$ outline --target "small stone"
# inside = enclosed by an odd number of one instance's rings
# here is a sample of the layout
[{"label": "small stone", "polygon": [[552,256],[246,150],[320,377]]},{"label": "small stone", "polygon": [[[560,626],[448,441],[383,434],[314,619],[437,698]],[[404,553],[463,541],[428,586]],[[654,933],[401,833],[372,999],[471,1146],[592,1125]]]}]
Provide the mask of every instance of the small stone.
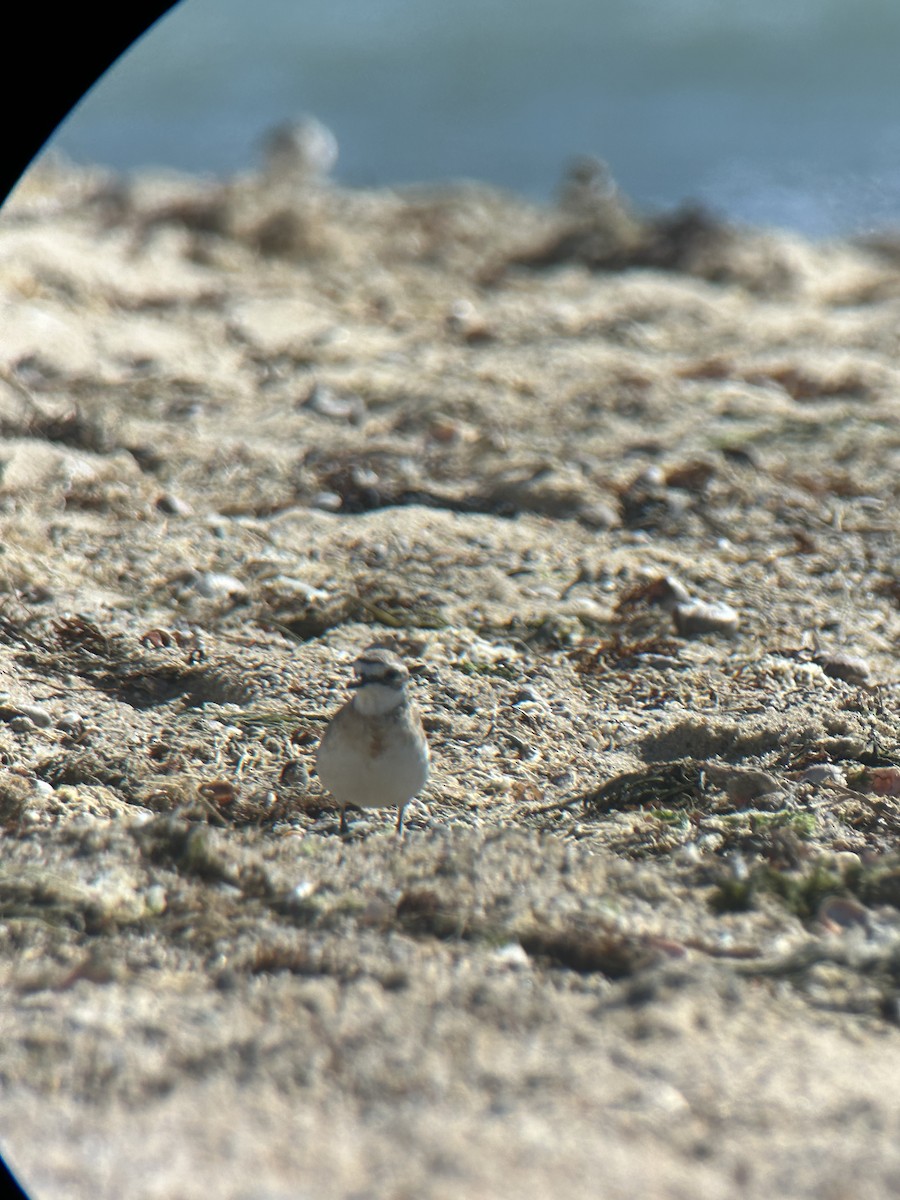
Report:
[{"label": "small stone", "polygon": [[461,420],[439,412],[433,417],[428,426],[427,433],[428,438],[442,445],[454,445],[474,442],[478,440],[479,432],[477,428]]},{"label": "small stone", "polygon": [[504,966],[519,969],[530,966],[530,960],[528,954],[518,942],[512,942],[499,947],[494,953],[494,960]]},{"label": "small stone", "polygon": [[862,686],[868,683],[871,672],[870,666],[863,658],[838,651],[836,652],[821,652],[814,655],[815,660],[827,676],[841,680],[857,686]]},{"label": "small stone", "polygon": [[331,491],[324,491],[316,494],[311,501],[311,507],[315,508],[328,512],[336,512],[341,509],[343,502],[342,497],[338,493]]},{"label": "small stone", "polygon": [[760,798],[778,792],[780,784],[773,776],[762,770],[750,768],[738,768],[709,763],[704,766],[704,771],[711,781],[719,787],[723,787],[731,803],[738,807],[743,807]]},{"label": "small stone", "polygon": [[589,528],[597,530],[606,530],[615,527],[619,522],[618,513],[612,504],[601,501],[583,503],[579,508],[577,514],[580,521]]},{"label": "small stone", "polygon": [[716,468],[712,463],[702,460],[692,460],[669,469],[665,476],[665,482],[667,486],[681,489],[691,492],[702,492],[716,473]]},{"label": "small stone", "polygon": [[232,968],[225,966],[214,978],[214,986],[221,991],[234,991],[240,984],[241,978],[238,972]]},{"label": "small stone", "polygon": [[741,882],[745,882],[749,879],[750,871],[745,858],[739,851],[735,850],[727,857],[727,862],[732,878],[736,881]]},{"label": "small stone", "polygon": [[144,894],[144,900],[146,911],[152,915],[160,915],[165,912],[167,905],[167,896],[165,888],[159,884],[154,884],[149,887]]},{"label": "small stone", "polygon": [[52,723],[52,718],[46,710],[38,706],[24,705],[20,705],[17,710],[18,714],[28,719],[32,725],[38,728],[48,728]]},{"label": "small stone", "polygon": [[640,598],[644,600],[649,604],[658,606],[667,611],[673,611],[680,605],[689,605],[693,603],[690,593],[683,583],[676,576],[668,575],[648,579],[646,586],[640,593]]},{"label": "small stone", "polygon": [[491,340],[494,336],[488,323],[469,299],[459,299],[452,304],[445,320],[445,328],[450,335],[469,343],[474,343]]},{"label": "small stone", "polygon": [[674,619],[678,633],[684,636],[713,632],[732,634],[739,628],[740,620],[738,613],[730,606],[722,602],[708,602],[700,600],[676,604],[674,611]]},{"label": "small stone", "polygon": [[156,507],[158,511],[167,515],[182,516],[187,516],[192,514],[193,510],[189,504],[178,497],[169,493],[160,496],[156,501]]},{"label": "small stone", "polygon": [[860,855],[852,851],[846,850],[836,852],[834,856],[834,861],[835,865],[842,873],[859,870],[861,863]]},{"label": "small stone", "polygon": [[691,841],[679,848],[674,854],[673,859],[677,864],[685,866],[695,866],[702,860],[702,852],[696,841]]},{"label": "small stone", "polygon": [[663,469],[657,464],[650,464],[637,475],[633,481],[633,485],[648,487],[661,487],[665,482],[665,475]]},{"label": "small stone", "polygon": [[801,782],[817,785],[828,783],[833,783],[846,787],[847,781],[844,772],[834,765],[829,763],[813,764],[805,769],[799,778]]},{"label": "small stone", "polygon": [[56,723],[56,728],[62,732],[72,736],[77,736],[83,731],[84,727],[83,719],[79,713],[72,711],[63,714]]}]

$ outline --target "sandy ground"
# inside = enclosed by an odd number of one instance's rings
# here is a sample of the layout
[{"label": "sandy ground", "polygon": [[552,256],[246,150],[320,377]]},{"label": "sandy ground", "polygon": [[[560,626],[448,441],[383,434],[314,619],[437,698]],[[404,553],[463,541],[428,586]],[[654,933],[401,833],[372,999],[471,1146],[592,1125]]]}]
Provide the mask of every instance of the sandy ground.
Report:
[{"label": "sandy ground", "polygon": [[[0,1123],[3,1151],[33,1197],[151,1200],[518,1197],[881,1197],[900,1188],[900,746],[898,740],[900,393],[900,242],[814,246],[787,234],[729,230],[697,211],[644,219],[588,170],[571,180],[558,207],[542,210],[474,185],[436,191],[350,193],[298,179],[287,167],[225,183],[150,175],[129,180],[47,164],[24,183],[0,219],[0,976]],[[398,649],[411,666],[433,753],[434,774],[398,842],[391,812],[358,812],[345,841],[313,768],[324,719],[345,699],[351,659],[374,641]]]}]

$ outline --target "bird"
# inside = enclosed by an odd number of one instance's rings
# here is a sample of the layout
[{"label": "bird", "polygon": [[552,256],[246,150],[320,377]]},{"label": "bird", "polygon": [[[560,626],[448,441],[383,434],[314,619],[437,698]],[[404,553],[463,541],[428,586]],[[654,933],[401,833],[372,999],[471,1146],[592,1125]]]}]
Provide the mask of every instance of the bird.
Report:
[{"label": "bird", "polygon": [[408,694],[409,671],[397,654],[380,647],[370,647],[353,663],[355,693],[331,718],[317,750],[316,762],[319,779],[340,807],[340,834],[347,833],[346,809],[349,804],[359,808],[397,806],[396,833],[402,834],[405,807],[426,785],[430,767],[429,749],[418,709]]},{"label": "bird", "polygon": [[296,181],[321,182],[326,180],[337,162],[339,150],[337,139],[331,129],[313,116],[306,114],[278,125],[265,134],[262,147],[269,175],[276,178],[292,178]]}]

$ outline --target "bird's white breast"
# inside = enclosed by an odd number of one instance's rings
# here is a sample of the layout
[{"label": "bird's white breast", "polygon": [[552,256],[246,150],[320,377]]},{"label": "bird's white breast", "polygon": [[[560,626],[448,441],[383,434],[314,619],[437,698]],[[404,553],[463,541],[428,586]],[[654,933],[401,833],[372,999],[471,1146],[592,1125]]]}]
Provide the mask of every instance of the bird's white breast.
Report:
[{"label": "bird's white breast", "polygon": [[404,694],[402,690],[376,681],[369,681],[360,686],[353,699],[354,706],[358,712],[365,716],[383,716],[397,708],[404,701]]}]

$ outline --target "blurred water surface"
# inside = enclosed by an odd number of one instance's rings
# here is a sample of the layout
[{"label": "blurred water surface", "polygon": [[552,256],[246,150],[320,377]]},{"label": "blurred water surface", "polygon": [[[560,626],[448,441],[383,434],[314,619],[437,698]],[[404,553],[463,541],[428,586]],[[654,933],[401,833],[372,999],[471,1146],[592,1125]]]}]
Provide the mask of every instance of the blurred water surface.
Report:
[{"label": "blurred water surface", "polygon": [[696,199],[740,222],[789,226],[815,236],[862,232],[900,222],[900,8],[896,0],[666,0],[289,0],[183,0],[112,67],[59,130],[54,143],[76,160],[106,163],[124,170],[152,164],[224,175],[259,162],[259,136],[267,127],[302,113],[312,113],[333,129],[341,148],[335,177],[352,186],[475,178],[542,200],[551,198],[567,160],[586,152],[605,159],[623,190],[645,211]]}]

